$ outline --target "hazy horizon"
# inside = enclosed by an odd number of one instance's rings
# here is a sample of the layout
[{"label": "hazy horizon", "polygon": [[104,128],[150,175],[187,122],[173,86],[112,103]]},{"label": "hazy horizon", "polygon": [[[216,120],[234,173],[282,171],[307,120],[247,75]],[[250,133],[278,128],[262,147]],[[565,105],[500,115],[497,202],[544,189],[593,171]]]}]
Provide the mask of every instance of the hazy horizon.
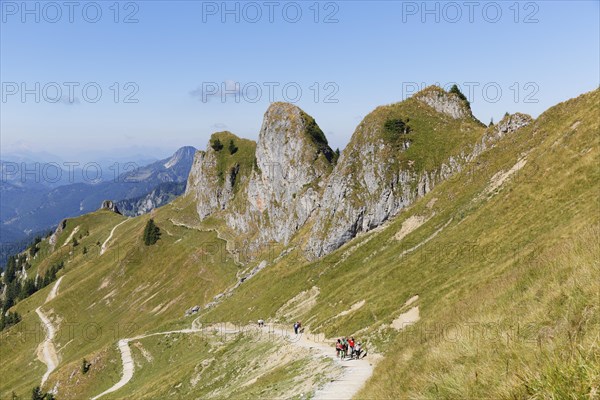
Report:
[{"label": "hazy horizon", "polygon": [[473,9],[458,3],[433,2],[422,8],[422,2],[336,2],[304,3],[282,2],[272,11],[262,2],[243,3],[199,2],[158,2],[121,3],[118,11],[103,2],[96,22],[91,8],[58,11],[41,3],[32,3],[30,14],[17,2],[3,2],[1,49],[2,106],[0,157],[17,151],[46,152],[64,159],[84,156],[90,160],[108,155],[165,158],[184,145],[203,149],[213,131],[229,130],[239,136],[256,140],[264,113],[271,101],[292,101],[316,119],[333,147],[343,149],[361,119],[377,106],[403,100],[422,87],[438,83],[446,88],[457,82],[471,102],[474,115],[484,123],[500,119],[505,112],[522,112],[536,117],[550,106],[598,87],[599,58],[598,1],[563,2],[520,3],[517,8],[511,3],[477,2]]}]

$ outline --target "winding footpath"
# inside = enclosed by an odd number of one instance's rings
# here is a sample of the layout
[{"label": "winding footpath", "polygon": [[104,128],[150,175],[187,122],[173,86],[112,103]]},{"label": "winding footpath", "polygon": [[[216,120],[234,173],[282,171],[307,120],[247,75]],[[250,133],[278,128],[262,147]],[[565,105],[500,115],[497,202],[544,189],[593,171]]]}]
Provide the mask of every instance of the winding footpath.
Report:
[{"label": "winding footpath", "polygon": [[114,226],[111,231],[108,237],[104,242],[101,247],[100,254],[101,255],[105,253],[107,247],[109,242],[112,238],[115,231],[119,226],[128,221],[128,219],[125,219],[125,220]]},{"label": "winding footpath", "polygon": [[[374,367],[368,359],[352,360],[341,360],[335,356],[335,348],[312,338],[310,334],[295,335],[281,327],[281,334],[288,344],[304,348],[312,352],[315,357],[327,357],[333,359],[335,363],[341,366],[343,373],[339,378],[327,383],[316,391],[313,398],[317,400],[340,400],[351,399],[363,386],[372,374]],[[135,366],[129,343],[133,341],[153,336],[173,334],[179,333],[184,334],[207,332],[226,334],[235,334],[252,331],[256,326],[236,327],[231,324],[221,324],[204,328],[196,327],[196,321],[194,321],[191,328],[186,329],[152,333],[118,340],[118,347],[121,354],[123,369],[121,379],[114,385],[105,391],[91,398],[91,400],[96,400],[107,394],[114,392],[125,386],[133,377]],[[271,326],[264,329],[272,329],[275,333],[275,327]]]},{"label": "winding footpath", "polygon": [[[58,355],[53,342],[56,332],[56,330],[49,318],[45,315],[40,306],[35,310],[44,326],[46,333],[46,339],[38,346],[38,357],[47,367],[47,372],[42,376],[40,387],[42,387],[47,380],[50,374],[55,370],[59,363]],[[63,277],[60,277],[57,281],[48,295],[44,304],[47,303],[56,297],[58,293],[58,289]]]},{"label": "winding footpath", "polygon": [[341,366],[343,370],[343,374],[337,379],[329,382],[315,392],[313,400],[343,400],[350,399],[356,395],[373,373],[374,367],[372,363],[365,358],[357,360],[341,360],[335,356],[335,348],[325,343],[311,340],[310,336],[304,335],[300,335],[299,340],[292,342],[297,345],[314,351],[320,356],[325,356],[334,359],[334,362]]},{"label": "winding footpath", "polygon": [[[335,356],[335,348],[322,341],[316,340],[309,334],[294,335],[283,327],[268,326],[264,328],[274,333],[276,329],[280,331],[287,344],[307,349],[316,357],[327,357],[333,359],[336,364],[342,367],[343,372],[340,377],[327,383],[315,391],[313,399],[318,400],[340,400],[351,399],[361,389],[372,374],[374,368],[372,361],[378,361],[378,355],[369,355],[370,359],[350,360],[341,360]],[[243,327],[237,327],[232,324],[225,323],[204,327],[199,326],[197,317],[192,323],[190,328],[145,334],[119,340],[117,345],[121,355],[123,369],[121,379],[111,387],[90,399],[96,400],[108,394],[116,391],[127,385],[134,375],[135,365],[129,343],[138,340],[153,336],[176,334],[188,334],[206,332],[226,334],[237,334],[255,329],[255,325]],[[109,236],[102,245],[100,255],[104,253],[117,227],[125,223],[127,219],[113,227]],[[170,220],[173,225],[185,227],[191,229],[195,228]]]},{"label": "winding footpath", "polygon": [[165,335],[179,333],[184,333],[184,334],[201,332],[202,328],[191,328],[189,329],[185,329],[154,333],[136,336],[136,337],[121,339],[118,342],[118,347],[121,354],[123,370],[121,379],[114,385],[108,389],[92,398],[91,400],[95,400],[107,394],[117,391],[128,383],[133,377],[135,366],[129,345],[130,341],[138,340],[152,336]]}]

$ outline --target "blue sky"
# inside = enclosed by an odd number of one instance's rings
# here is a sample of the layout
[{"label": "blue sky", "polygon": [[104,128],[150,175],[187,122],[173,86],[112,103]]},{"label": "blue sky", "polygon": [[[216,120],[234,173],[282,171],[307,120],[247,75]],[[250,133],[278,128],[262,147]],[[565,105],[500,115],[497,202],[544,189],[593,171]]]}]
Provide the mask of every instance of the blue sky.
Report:
[{"label": "blue sky", "polygon": [[[291,100],[315,117],[333,147],[344,147],[362,117],[379,105],[401,101],[420,85],[458,83],[470,98],[475,116],[487,124],[492,116],[496,121],[506,112],[522,111],[536,116],[554,104],[598,87],[600,79],[599,1],[481,2],[406,2],[396,1],[286,2],[228,2],[226,7],[234,12],[226,14],[222,2],[182,1],[169,2],[153,1],[125,2],[75,2],[72,23],[65,3],[28,2],[29,15],[20,2],[2,1],[0,76],[2,81],[1,138],[2,153],[26,150],[51,152],[66,159],[135,152],[161,157],[186,144],[203,149],[212,132],[228,129],[240,136],[256,139],[269,100]],[[222,94],[217,86],[236,92],[237,83],[241,92],[238,103],[234,94]],[[22,88],[32,91],[22,98]],[[68,84],[74,89],[71,103]],[[96,3],[102,14],[96,18]],[[94,95],[99,87],[103,95]],[[303,95],[295,96],[299,87]]]}]

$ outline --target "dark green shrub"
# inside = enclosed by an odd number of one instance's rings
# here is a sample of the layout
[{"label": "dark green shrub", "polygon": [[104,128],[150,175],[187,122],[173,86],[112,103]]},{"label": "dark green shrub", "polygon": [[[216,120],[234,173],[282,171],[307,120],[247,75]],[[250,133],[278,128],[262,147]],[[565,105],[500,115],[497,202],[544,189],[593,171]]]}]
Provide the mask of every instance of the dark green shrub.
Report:
[{"label": "dark green shrub", "polygon": [[211,144],[211,146],[213,149],[213,150],[217,151],[217,152],[222,150],[224,146],[223,145],[219,139],[214,139]]}]

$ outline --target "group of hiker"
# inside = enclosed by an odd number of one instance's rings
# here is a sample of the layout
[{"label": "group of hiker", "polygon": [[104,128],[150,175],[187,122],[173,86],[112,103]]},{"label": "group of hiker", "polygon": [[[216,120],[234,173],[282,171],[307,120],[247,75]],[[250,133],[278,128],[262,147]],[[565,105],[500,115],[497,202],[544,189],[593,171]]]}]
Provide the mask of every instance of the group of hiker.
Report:
[{"label": "group of hiker", "polygon": [[361,342],[356,342],[354,337],[344,337],[337,339],[336,348],[336,352],[337,356],[342,360],[348,357],[351,359],[358,359],[366,357],[366,351],[363,347]]},{"label": "group of hiker", "polygon": [[[351,359],[357,359],[363,358],[367,356],[367,351],[363,346],[361,342],[357,342],[353,337],[343,337],[339,339],[338,338],[335,346],[336,352],[337,357],[343,360],[349,357]],[[296,321],[293,325],[294,332],[296,335],[301,334],[304,332],[301,321]],[[265,325],[265,321],[262,319],[258,319],[258,327],[263,328]]]}]

